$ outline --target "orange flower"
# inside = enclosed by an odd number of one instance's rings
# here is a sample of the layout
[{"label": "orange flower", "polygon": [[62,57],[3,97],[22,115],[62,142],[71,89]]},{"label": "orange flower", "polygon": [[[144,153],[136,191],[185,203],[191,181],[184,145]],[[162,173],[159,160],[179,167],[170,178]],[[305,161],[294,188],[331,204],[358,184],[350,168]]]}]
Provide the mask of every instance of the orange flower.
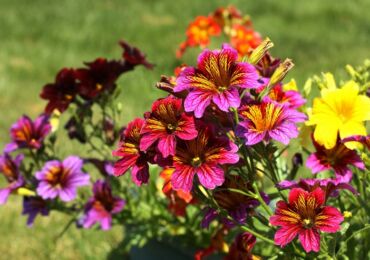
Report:
[{"label": "orange flower", "polygon": [[262,41],[262,39],[259,33],[255,31],[251,28],[248,28],[242,25],[236,24],[235,24],[232,29],[231,42],[232,46],[237,49],[238,52],[240,57],[242,57],[249,54],[251,50],[257,47]]}]

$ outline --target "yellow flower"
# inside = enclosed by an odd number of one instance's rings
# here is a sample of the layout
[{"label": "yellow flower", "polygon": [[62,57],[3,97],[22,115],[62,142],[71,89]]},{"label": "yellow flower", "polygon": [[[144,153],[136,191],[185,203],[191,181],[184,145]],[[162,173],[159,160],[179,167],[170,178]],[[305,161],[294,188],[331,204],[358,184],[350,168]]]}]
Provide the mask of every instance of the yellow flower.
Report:
[{"label": "yellow flower", "polygon": [[[324,145],[326,149],[330,149],[334,147],[336,143],[338,132],[341,139],[354,135],[366,135],[366,129],[363,123],[365,121],[370,120],[370,99],[364,95],[359,95],[359,86],[353,81],[348,81],[342,88],[338,89],[331,82],[330,87],[326,88],[321,91],[321,98],[315,98],[313,102],[313,107],[309,114],[309,119],[306,125],[316,125],[314,132],[314,138],[320,145]],[[348,147],[353,149],[355,147]]]}]

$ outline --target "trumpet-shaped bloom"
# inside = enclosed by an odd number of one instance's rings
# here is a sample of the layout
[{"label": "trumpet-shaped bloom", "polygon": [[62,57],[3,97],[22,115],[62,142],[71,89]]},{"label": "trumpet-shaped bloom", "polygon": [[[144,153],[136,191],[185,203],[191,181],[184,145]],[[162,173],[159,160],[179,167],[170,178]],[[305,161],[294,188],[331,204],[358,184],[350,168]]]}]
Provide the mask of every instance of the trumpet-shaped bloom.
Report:
[{"label": "trumpet-shaped bloom", "polygon": [[286,145],[289,143],[290,139],[298,136],[298,131],[296,123],[305,121],[305,115],[295,110],[279,104],[270,102],[262,102],[261,104],[247,105],[241,109],[240,114],[245,120],[240,123],[239,134],[246,138],[246,145],[253,145],[262,141],[268,141],[273,139]]},{"label": "trumpet-shaped bloom", "polygon": [[137,118],[128,124],[127,128],[124,131],[122,139],[124,139],[118,144],[119,148],[111,153],[115,156],[122,157],[114,164],[114,173],[116,176],[120,176],[127,172],[131,168],[132,168],[131,172],[132,178],[135,184],[139,186],[144,183],[147,183],[149,178],[149,166],[148,164],[149,158],[147,153],[140,151],[139,147],[142,136],[140,134],[144,125],[145,121],[141,118]]},{"label": "trumpet-shaped bloom", "polygon": [[5,153],[5,154],[0,156],[0,173],[2,173],[5,177],[9,184],[6,188],[0,189],[0,204],[5,204],[11,192],[15,190],[24,185],[25,182],[23,177],[21,175],[19,168],[21,164],[24,157],[23,154],[19,154],[14,160],[9,154]]},{"label": "trumpet-shaped bloom", "polygon": [[125,201],[119,197],[112,195],[112,191],[110,185],[106,182],[102,180],[99,180],[94,183],[93,190],[93,197],[89,199],[89,200],[85,206],[85,214],[80,221],[84,228],[90,228],[96,223],[100,223],[101,229],[104,230],[109,230],[111,227],[112,219],[112,215],[121,212],[125,205]]},{"label": "trumpet-shaped bloom", "polygon": [[12,126],[10,130],[10,134],[12,141],[11,143],[7,144],[4,150],[6,152],[11,152],[17,149],[23,148],[36,149],[41,148],[43,141],[48,134],[51,130],[51,126],[49,122],[49,117],[45,115],[41,115],[33,122],[29,117],[24,115],[14,124]]},{"label": "trumpet-shaped bloom", "polygon": [[141,131],[142,137],[140,141],[140,149],[145,151],[154,143],[158,140],[157,147],[162,154],[164,158],[175,154],[177,138],[185,140],[189,140],[194,139],[197,135],[197,131],[195,127],[194,118],[183,111],[182,104],[182,100],[169,96],[169,97],[155,101],[153,104],[151,113],[149,114]]},{"label": "trumpet-shaped bloom", "polygon": [[331,149],[327,149],[322,145],[318,144],[314,139],[313,143],[316,149],[316,152],[312,154],[307,158],[306,165],[315,174],[322,171],[326,170],[333,169],[335,173],[337,178],[344,182],[349,182],[352,177],[352,170],[347,166],[351,165],[361,170],[365,169],[365,166],[359,155],[353,150],[348,149],[343,143],[338,140],[335,146]]},{"label": "trumpet-shaped bloom", "polygon": [[30,228],[32,226],[37,215],[40,214],[43,216],[45,216],[49,215],[49,210],[47,206],[47,202],[41,198],[39,197],[24,197],[23,202],[23,208],[22,215],[28,215],[27,224]]},{"label": "trumpet-shaped bloom", "polygon": [[74,69],[63,68],[63,69],[59,71],[55,79],[55,83],[50,83],[45,85],[40,95],[42,99],[48,100],[48,103],[45,109],[45,113],[50,114],[56,109],[63,113],[74,99],[78,92],[75,71]]},{"label": "trumpet-shaped bloom", "polygon": [[256,87],[259,76],[255,68],[250,64],[243,62],[237,62],[238,56],[237,52],[227,45],[223,45],[223,49],[213,51],[207,50],[203,51],[198,58],[198,64],[197,68],[191,67],[187,67],[182,71],[177,79],[177,84],[173,92],[180,92],[187,89],[189,93],[186,97],[184,103],[185,111],[190,112],[194,112],[196,118],[201,118],[205,110],[212,102],[217,105],[220,110],[227,112],[231,106],[235,108],[240,107],[240,102],[239,89]]},{"label": "trumpet-shaped bloom", "polygon": [[84,186],[89,184],[89,175],[82,172],[83,161],[79,157],[75,156],[69,156],[62,162],[55,160],[47,162],[44,166],[43,169],[35,174],[36,178],[39,182],[37,189],[37,193],[44,199],[53,199],[59,196],[62,201],[71,201],[76,197],[77,193],[77,187]]},{"label": "trumpet-shaped bloom", "polygon": [[223,184],[225,179],[224,169],[220,165],[229,164],[234,164],[238,162],[239,158],[237,153],[238,147],[233,143],[227,139],[217,138],[208,126],[204,126],[200,129],[198,129],[198,137],[192,140],[179,140],[176,150],[176,154],[173,158],[173,166],[175,167],[175,171],[172,175],[172,179],[171,180],[173,188],[176,190],[180,189],[185,191],[189,191],[192,189],[194,176],[197,174],[200,184],[209,189],[212,189]]},{"label": "trumpet-shaped bloom", "polygon": [[341,89],[333,88],[323,89],[321,93],[322,98],[316,98],[314,99],[312,111],[309,116],[308,125],[316,125],[314,132],[314,139],[321,145],[325,146],[326,149],[332,149],[336,144],[338,133],[341,139],[355,135],[366,135],[366,129],[363,123],[365,121],[370,120],[370,98],[364,95],[359,95],[359,86],[353,81],[349,81]]},{"label": "trumpet-shaped bloom", "polygon": [[306,253],[311,251],[318,252],[320,249],[320,231],[325,232],[334,233],[340,230],[340,224],[344,219],[340,212],[334,207],[324,205],[325,201],[325,192],[319,188],[318,188],[311,192],[308,192],[299,188],[295,188],[290,191],[289,195],[288,204],[284,201],[279,201],[276,206],[275,215],[270,217],[270,222],[272,225],[281,227],[275,234],[275,243],[283,247],[290,243],[297,235]]}]

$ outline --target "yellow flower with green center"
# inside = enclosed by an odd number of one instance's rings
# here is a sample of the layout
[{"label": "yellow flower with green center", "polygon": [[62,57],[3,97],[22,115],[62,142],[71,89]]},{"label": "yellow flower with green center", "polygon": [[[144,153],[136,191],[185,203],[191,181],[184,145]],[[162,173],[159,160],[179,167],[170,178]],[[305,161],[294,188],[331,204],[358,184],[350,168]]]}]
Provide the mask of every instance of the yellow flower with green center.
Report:
[{"label": "yellow flower with green center", "polygon": [[[353,81],[349,81],[343,85],[340,89],[336,88],[335,85],[324,89],[321,92],[321,98],[315,98],[313,102],[313,107],[309,114],[309,119],[306,125],[316,125],[314,132],[314,139],[321,145],[325,146],[326,149],[330,149],[334,147],[337,139],[338,133],[341,139],[355,135],[366,135],[366,129],[364,125],[364,121],[370,120],[370,98],[364,95],[359,95],[359,86]],[[348,148],[354,149],[353,144],[347,143]]]}]

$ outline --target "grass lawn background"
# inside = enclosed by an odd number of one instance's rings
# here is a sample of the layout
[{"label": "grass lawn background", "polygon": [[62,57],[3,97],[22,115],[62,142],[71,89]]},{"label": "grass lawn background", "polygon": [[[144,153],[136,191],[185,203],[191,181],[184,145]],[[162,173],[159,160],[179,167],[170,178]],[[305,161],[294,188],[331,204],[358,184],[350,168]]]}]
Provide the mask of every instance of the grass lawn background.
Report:
[{"label": "grass lawn background", "polygon": [[[139,115],[149,108],[152,101],[162,94],[153,87],[162,74],[172,75],[173,68],[181,62],[174,58],[175,51],[179,43],[184,40],[184,34],[187,24],[198,15],[206,15],[219,6],[234,4],[244,13],[251,16],[255,27],[262,35],[271,37],[275,45],[272,53],[276,56],[292,58],[296,66],[290,75],[296,79],[300,87],[308,76],[330,70],[338,75],[344,73],[343,67],[347,64],[360,65],[365,58],[370,58],[370,15],[370,1],[360,0],[325,1],[321,0],[301,1],[294,0],[278,1],[271,0],[255,1],[249,0],[231,1],[163,0],[159,1],[129,0],[92,1],[82,0],[45,1],[39,0],[0,0],[0,148],[9,141],[8,127],[24,112],[33,117],[42,112],[45,102],[37,98],[43,85],[54,80],[56,72],[63,67],[76,67],[99,56],[106,57],[119,57],[121,50],[117,43],[119,39],[124,39],[147,53],[148,59],[157,65],[151,73],[141,68],[121,77],[119,84],[123,90],[121,99],[126,112],[122,124]],[[115,228],[108,232],[89,230],[80,231],[72,228],[55,244],[54,239],[69,219],[59,214],[53,214],[48,218],[38,218],[33,229],[25,228],[25,218],[20,216],[21,209],[20,198],[13,197],[6,206],[0,207],[1,226],[0,249],[2,259],[99,259],[106,258],[111,249],[117,246],[122,236],[120,228]],[[197,51],[193,50],[186,54],[182,62],[194,64]]]}]

